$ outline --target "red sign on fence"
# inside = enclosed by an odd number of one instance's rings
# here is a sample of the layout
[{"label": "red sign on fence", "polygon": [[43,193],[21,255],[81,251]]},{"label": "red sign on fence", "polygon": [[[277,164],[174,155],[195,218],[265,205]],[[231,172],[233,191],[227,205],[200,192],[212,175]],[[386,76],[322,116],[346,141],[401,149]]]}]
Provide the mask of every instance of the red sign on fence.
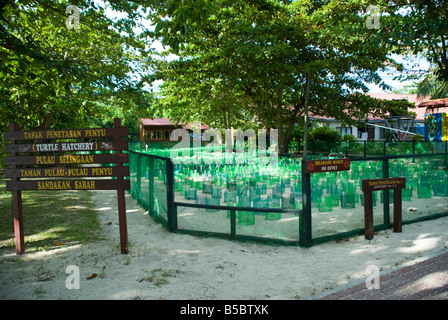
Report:
[{"label": "red sign on fence", "polygon": [[[127,232],[124,190],[130,190],[130,181],[123,178],[129,176],[129,167],[122,165],[129,162],[129,155],[122,152],[128,149],[128,142],[121,139],[128,135],[127,128],[121,126],[121,119],[115,119],[113,128],[74,129],[33,131],[19,131],[17,123],[11,123],[9,132],[4,132],[4,140],[10,142],[4,146],[5,152],[10,156],[5,156],[4,161],[8,167],[5,173],[11,180],[6,182],[6,189],[13,192],[14,228],[17,254],[24,253],[24,242],[22,208],[21,191],[30,190],[117,190],[120,231],[121,253],[127,253]],[[95,151],[114,151],[114,153],[106,154],[94,154],[86,153]],[[105,164],[113,164],[116,166],[101,166]],[[103,178],[101,179],[84,179],[86,178]],[[45,140],[39,144],[35,142]],[[111,179],[102,179],[109,176]],[[71,140],[66,142],[59,140]],[[64,178],[59,180],[54,178]]]},{"label": "red sign on fence", "polygon": [[306,160],[306,173],[314,173],[327,172],[346,171],[350,170],[350,163],[351,163],[350,159],[326,159],[322,160]]}]

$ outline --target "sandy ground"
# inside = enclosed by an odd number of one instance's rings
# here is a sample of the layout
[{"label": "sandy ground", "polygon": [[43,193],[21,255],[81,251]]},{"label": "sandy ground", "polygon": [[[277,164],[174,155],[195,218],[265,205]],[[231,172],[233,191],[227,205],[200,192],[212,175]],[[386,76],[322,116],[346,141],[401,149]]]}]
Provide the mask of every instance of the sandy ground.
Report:
[{"label": "sandy ground", "polygon": [[[85,245],[67,245],[45,252],[27,253],[18,257],[13,249],[0,249],[0,299],[174,299],[228,299],[233,300],[306,299],[330,289],[366,279],[371,275],[367,266],[376,265],[382,273],[393,268],[428,258],[448,248],[448,217],[403,226],[403,233],[394,233],[390,230],[379,232],[372,241],[365,240],[363,236],[354,237],[347,240],[322,244],[309,248],[285,246],[272,246],[171,233],[152,220],[130,195],[126,195],[129,240],[131,247],[128,255],[120,254],[116,193],[112,191],[94,191],[93,197],[107,240]],[[79,270],[79,288],[76,287],[76,270]]]}]

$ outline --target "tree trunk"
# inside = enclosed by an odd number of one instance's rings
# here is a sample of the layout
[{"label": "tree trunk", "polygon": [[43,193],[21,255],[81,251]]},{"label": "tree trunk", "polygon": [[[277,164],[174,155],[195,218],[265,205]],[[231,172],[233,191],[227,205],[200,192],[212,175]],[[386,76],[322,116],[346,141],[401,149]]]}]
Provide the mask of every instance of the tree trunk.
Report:
[{"label": "tree trunk", "polygon": [[47,130],[49,129],[53,118],[56,112],[54,111],[49,113],[48,113],[45,117],[41,126],[42,131],[43,130]]},{"label": "tree trunk", "polygon": [[289,144],[292,132],[295,125],[295,118],[293,115],[291,118],[286,121],[286,123],[280,119],[279,119],[278,140],[278,149],[279,155],[286,153],[288,153],[289,149]]}]

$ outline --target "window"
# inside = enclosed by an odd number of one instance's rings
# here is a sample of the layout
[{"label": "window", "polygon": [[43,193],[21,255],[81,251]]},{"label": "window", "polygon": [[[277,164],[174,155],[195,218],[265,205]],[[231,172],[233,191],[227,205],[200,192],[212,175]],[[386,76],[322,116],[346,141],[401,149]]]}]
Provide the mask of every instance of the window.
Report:
[{"label": "window", "polygon": [[162,140],[163,138],[163,131],[147,131],[147,140]]},{"label": "window", "polygon": [[339,130],[339,131],[341,134],[343,136],[347,134],[351,134],[353,133],[352,128],[352,127],[338,127],[335,129]]}]

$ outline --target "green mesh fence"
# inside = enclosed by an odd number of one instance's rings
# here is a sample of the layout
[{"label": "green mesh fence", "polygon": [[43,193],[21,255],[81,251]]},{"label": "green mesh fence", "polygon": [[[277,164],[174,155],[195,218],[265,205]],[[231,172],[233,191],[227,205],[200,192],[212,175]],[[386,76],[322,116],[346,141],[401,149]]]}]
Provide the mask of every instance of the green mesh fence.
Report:
[{"label": "green mesh fence", "polygon": [[[374,179],[382,177],[382,161],[352,161],[350,171],[311,174],[312,231],[313,238],[327,237],[349,232],[363,228],[364,224],[364,211],[363,194],[361,190],[361,181],[364,179]],[[379,207],[378,192],[374,196],[374,222],[379,222],[383,223],[383,212]]]},{"label": "green mesh fence", "polygon": [[[235,237],[260,239],[299,242],[299,217],[302,207],[301,164],[293,160],[281,159],[279,165],[271,166],[267,165],[246,163],[237,165],[191,164],[179,164],[175,166],[175,197],[177,209],[178,230],[200,231],[206,233],[229,234]],[[194,204],[203,208],[185,206],[185,204]],[[222,208],[211,209],[210,206],[217,206]]]},{"label": "green mesh fence", "polygon": [[148,210],[151,216],[160,221],[166,226],[168,221],[168,201],[167,178],[166,169],[169,159],[160,159],[136,152],[130,151],[129,159],[131,186],[130,194],[137,200],[137,202]]},{"label": "green mesh fence", "polygon": [[[331,155],[336,156],[354,158],[380,156],[389,156],[438,153],[447,153],[446,149],[447,143],[442,141],[437,142],[419,141],[402,141],[396,142],[365,140],[367,141],[345,141],[341,142],[319,141],[309,141],[308,153],[315,156],[322,157]],[[296,146],[290,150],[297,151],[303,150],[303,146]]]},{"label": "green mesh fence", "polygon": [[430,157],[422,157],[414,159],[398,159],[389,163],[389,167],[391,176],[406,176],[407,186],[402,192],[403,206],[403,222],[407,222],[418,221],[430,217],[439,215],[445,213],[448,209],[448,173],[444,156],[434,156]]},{"label": "green mesh fence", "polygon": [[[290,244],[308,245],[328,241],[335,238],[364,233],[364,199],[360,182],[365,179],[396,177],[406,177],[407,187],[402,191],[403,209],[403,224],[448,214],[448,184],[447,155],[443,153],[386,156],[352,159],[350,170],[341,172],[302,174],[301,159],[287,158],[278,159],[278,164],[270,165],[246,155],[238,155],[240,161],[203,161],[212,159],[205,148],[200,148],[203,153],[187,152],[186,156],[200,155],[202,161],[173,161],[168,157],[173,154],[168,150],[157,150],[152,153],[130,151],[131,194],[143,206],[149,210],[150,214],[172,231],[247,239],[264,242],[272,241]],[[391,228],[393,221],[393,191],[375,191],[373,195],[374,224],[376,229]],[[310,187],[306,188],[309,179]]]}]

